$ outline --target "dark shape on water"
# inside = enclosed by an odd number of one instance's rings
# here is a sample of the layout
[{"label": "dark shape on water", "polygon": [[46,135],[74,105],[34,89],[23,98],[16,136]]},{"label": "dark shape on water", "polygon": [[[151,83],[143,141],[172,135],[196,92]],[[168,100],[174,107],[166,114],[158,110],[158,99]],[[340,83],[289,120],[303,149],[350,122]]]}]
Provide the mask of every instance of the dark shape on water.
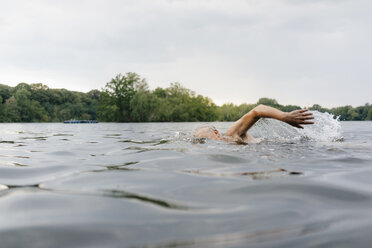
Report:
[{"label": "dark shape on water", "polygon": [[121,140],[118,142],[127,143],[144,144],[149,144],[154,143],[153,146],[164,144],[168,143],[169,141],[170,140],[162,139],[150,140],[146,141],[138,140],[132,140],[126,139],[128,140]]},{"label": "dark shape on water", "polygon": [[12,141],[8,141],[5,140],[1,141],[0,142],[1,143],[9,144],[13,144],[16,142]]},{"label": "dark shape on water", "polygon": [[105,196],[116,198],[136,199],[137,200],[148,203],[153,204],[157,206],[170,209],[181,210],[189,210],[189,207],[184,206],[173,203],[163,200],[155,198],[150,197],[128,192],[127,191],[114,189],[115,190],[105,190],[104,195]]},{"label": "dark shape on water", "polygon": [[28,165],[23,164],[14,162],[13,165],[19,167],[27,167]]},{"label": "dark shape on water", "polygon": [[139,161],[136,161],[132,162],[128,162],[121,165],[108,165],[102,166],[106,168],[107,169],[102,170],[94,170],[91,172],[102,172],[108,170],[115,170],[132,171],[137,171],[141,169],[130,168],[126,168],[126,166],[127,166],[139,163]]},{"label": "dark shape on water", "polygon": [[40,188],[40,185],[38,184],[31,184],[29,185],[8,185],[6,186],[10,189],[15,189],[30,188]]},{"label": "dark shape on water", "polygon": [[48,137],[46,136],[38,136],[36,137],[23,137],[20,139],[27,140],[45,140],[43,141],[47,140]]},{"label": "dark shape on water", "polygon": [[290,174],[288,175],[303,175],[303,173],[301,172],[292,171],[288,173]]},{"label": "dark shape on water", "polygon": [[184,170],[184,172],[202,175],[211,176],[225,177],[238,176],[249,176],[253,179],[256,180],[269,179],[276,173],[282,173],[290,175],[303,175],[303,173],[302,172],[292,171],[288,171],[284,169],[280,168],[277,169],[264,171],[240,172],[241,173],[220,173],[208,172],[196,170],[195,171],[191,170]]},{"label": "dark shape on water", "polygon": [[80,124],[84,123],[95,124],[99,122],[96,120],[76,120],[72,119],[70,120],[66,120],[62,123],[69,124]]}]

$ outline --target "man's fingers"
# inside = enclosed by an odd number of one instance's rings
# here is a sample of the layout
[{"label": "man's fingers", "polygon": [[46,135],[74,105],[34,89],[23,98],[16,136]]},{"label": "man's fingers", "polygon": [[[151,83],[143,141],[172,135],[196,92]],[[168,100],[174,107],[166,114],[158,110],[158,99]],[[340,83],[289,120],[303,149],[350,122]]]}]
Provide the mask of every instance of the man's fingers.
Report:
[{"label": "man's fingers", "polygon": [[301,118],[303,120],[310,120],[315,118],[312,116],[306,116]]},{"label": "man's fingers", "polygon": [[297,119],[295,120],[301,120],[299,121],[307,120],[311,120],[315,118],[312,116],[300,116],[295,118]]},{"label": "man's fingers", "polygon": [[311,112],[307,112],[310,110],[308,109],[301,109],[293,111],[290,114],[291,117],[293,122],[292,123],[288,122],[291,125],[298,128],[303,129],[305,128],[301,125],[305,125],[314,124],[314,122],[309,120],[313,120],[314,118],[313,113]]},{"label": "man's fingers", "polygon": [[309,110],[307,109],[302,109],[297,111],[299,111],[299,113],[303,113]]}]

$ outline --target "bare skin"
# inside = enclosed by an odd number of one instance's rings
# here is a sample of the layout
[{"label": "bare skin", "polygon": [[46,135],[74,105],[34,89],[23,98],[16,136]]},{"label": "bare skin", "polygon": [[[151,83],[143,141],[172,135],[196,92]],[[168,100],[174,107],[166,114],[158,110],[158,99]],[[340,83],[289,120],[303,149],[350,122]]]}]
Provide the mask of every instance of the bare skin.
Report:
[{"label": "bare skin", "polygon": [[249,112],[243,116],[230,127],[227,131],[225,136],[221,135],[217,129],[210,130],[206,130],[202,129],[198,130],[194,133],[194,137],[199,138],[207,138],[217,140],[223,140],[229,142],[235,142],[239,144],[246,144],[254,141],[254,138],[248,134],[248,130],[261,118],[271,118],[279,120],[297,128],[304,128],[303,125],[314,124],[313,120],[314,118],[312,114],[306,109],[297,110],[290,112],[283,112],[275,108],[263,105],[258,105],[253,109]]}]

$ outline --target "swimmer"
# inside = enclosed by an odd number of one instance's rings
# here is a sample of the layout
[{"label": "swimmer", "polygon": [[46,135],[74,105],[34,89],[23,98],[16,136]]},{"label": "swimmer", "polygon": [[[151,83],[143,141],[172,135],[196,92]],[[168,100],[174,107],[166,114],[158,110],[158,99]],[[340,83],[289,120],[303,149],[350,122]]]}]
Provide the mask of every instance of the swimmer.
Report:
[{"label": "swimmer", "polygon": [[314,124],[314,122],[310,120],[315,119],[310,111],[309,113],[307,109],[296,110],[291,112],[283,112],[279,110],[269,106],[263,105],[258,105],[242,117],[237,121],[229,128],[224,136],[214,127],[209,125],[205,126],[198,127],[195,131],[194,138],[199,139],[205,139],[222,140],[228,142],[235,142],[239,144],[247,144],[251,142],[254,142],[254,138],[249,134],[248,135],[248,130],[261,118],[271,118],[279,120],[297,128],[304,129],[303,125]]}]

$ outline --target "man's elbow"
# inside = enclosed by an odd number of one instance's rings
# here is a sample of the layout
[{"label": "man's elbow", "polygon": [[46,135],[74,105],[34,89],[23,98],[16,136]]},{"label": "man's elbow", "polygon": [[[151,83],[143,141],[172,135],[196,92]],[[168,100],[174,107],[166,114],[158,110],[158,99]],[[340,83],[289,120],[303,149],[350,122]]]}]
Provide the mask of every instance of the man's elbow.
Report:
[{"label": "man's elbow", "polygon": [[258,105],[251,110],[253,111],[251,111],[255,119],[258,119],[262,117],[262,113],[264,108],[265,108],[265,105],[261,104]]}]

